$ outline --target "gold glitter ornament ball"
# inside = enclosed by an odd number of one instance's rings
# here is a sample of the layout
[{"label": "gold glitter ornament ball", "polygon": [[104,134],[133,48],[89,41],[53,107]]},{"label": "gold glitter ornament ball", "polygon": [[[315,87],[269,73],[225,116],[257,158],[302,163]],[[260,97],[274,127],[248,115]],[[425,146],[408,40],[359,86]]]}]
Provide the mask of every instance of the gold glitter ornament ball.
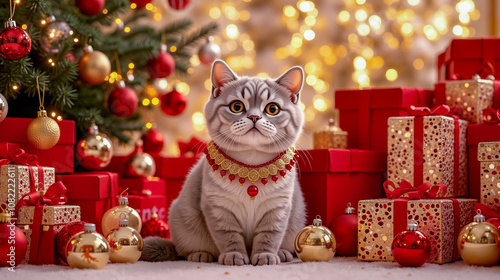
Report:
[{"label": "gold glitter ornament ball", "polygon": [[128,220],[128,225],[133,228],[138,232],[140,232],[142,228],[142,222],[139,213],[134,209],[128,206],[128,197],[120,197],[120,205],[114,207],[105,212],[102,218],[102,230],[104,235],[107,236],[110,231],[119,227],[121,218]]},{"label": "gold glitter ornament ball", "polygon": [[109,259],[109,245],[106,239],[101,235],[95,231],[95,224],[84,224],[84,231],[76,234],[69,240],[66,246],[66,251],[67,261],[70,267],[83,269],[87,268],[96,269],[101,269],[105,266]]},{"label": "gold glitter ornament ball", "polygon": [[497,227],[485,221],[485,216],[481,215],[480,210],[478,210],[478,214],[474,217],[474,221],[462,229],[459,235],[457,242],[459,252],[462,258],[468,265],[487,266],[494,266],[500,259],[500,233]]},{"label": "gold glitter ornament ball", "polygon": [[56,145],[59,140],[60,136],[60,129],[58,123],[53,119],[47,116],[47,112],[45,110],[41,110],[37,112],[37,118],[33,120],[30,124],[27,129],[27,138],[31,145],[39,149],[49,149]]},{"label": "gold glitter ornament ball", "polygon": [[122,219],[119,227],[112,230],[107,234],[106,238],[110,245],[110,258],[111,262],[116,263],[135,263],[141,256],[144,245],[143,240],[139,232],[132,228],[128,226],[128,220]]},{"label": "gold glitter ornament ball", "polygon": [[334,255],[336,251],[336,241],[332,232],[327,228],[322,226],[322,221],[318,214],[313,221],[313,225],[310,225],[302,229],[297,235],[295,239],[295,251],[300,259],[305,262],[308,261],[323,261],[328,262]]},{"label": "gold glitter ornament ball", "polygon": [[78,63],[79,67],[79,77],[86,83],[92,85],[96,85],[100,84],[105,81],[106,77],[110,74],[111,70],[111,64],[109,58],[103,53],[99,51],[94,51],[91,46],[86,46],[86,53],[80,58]]}]

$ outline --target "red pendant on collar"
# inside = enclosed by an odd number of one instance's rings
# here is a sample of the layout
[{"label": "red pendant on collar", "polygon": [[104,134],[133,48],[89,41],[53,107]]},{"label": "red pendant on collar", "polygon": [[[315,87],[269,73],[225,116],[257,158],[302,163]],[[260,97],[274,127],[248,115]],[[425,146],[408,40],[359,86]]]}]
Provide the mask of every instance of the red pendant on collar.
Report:
[{"label": "red pendant on collar", "polygon": [[252,185],[248,187],[247,190],[248,195],[252,198],[250,199],[254,199],[255,197],[258,193],[258,187],[254,185]]}]

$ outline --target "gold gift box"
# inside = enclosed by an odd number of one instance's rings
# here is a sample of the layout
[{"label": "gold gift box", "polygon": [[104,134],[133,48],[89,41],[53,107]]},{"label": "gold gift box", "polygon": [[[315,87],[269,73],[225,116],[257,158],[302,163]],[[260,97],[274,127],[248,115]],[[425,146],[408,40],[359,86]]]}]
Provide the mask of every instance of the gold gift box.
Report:
[{"label": "gold gift box", "polygon": [[[432,185],[443,184],[448,187],[445,197],[463,197],[468,195],[468,170],[466,134],[467,122],[463,120],[459,120],[459,139],[455,139],[454,122],[453,118],[445,116],[425,116],[423,119],[423,174],[415,174],[414,169],[414,145],[415,141],[414,126],[414,121],[415,117],[392,117],[388,118],[388,149],[387,168],[388,180],[392,181],[398,186],[403,179],[415,186],[415,176],[421,176],[424,183],[429,181]],[[454,190],[454,169],[455,165],[454,154],[454,145],[455,141],[459,141],[459,177],[458,190]]]},{"label": "gold gift box", "polygon": [[[0,171],[0,203],[6,203],[15,206],[19,200],[23,196],[31,191],[29,169],[28,165],[21,165],[9,164],[1,166]],[[37,187],[36,189],[46,191],[55,181],[55,169],[51,167],[43,167],[44,177],[44,183],[42,186],[38,181],[38,168],[33,167],[34,180]]]},{"label": "gold gift box", "polygon": [[500,142],[480,142],[478,145],[478,160],[480,163],[480,181],[481,185],[480,190],[480,202],[498,212],[500,212],[500,146]]},{"label": "gold gift box", "polygon": [[[429,240],[431,244],[431,254],[428,262],[437,263],[445,263],[456,260],[459,255],[455,250],[457,250],[455,235],[455,217],[454,202],[450,199],[422,199],[420,200],[408,200],[405,228],[409,221],[414,220],[419,224],[418,228]],[[394,214],[395,200],[389,199],[371,199],[369,200],[361,200],[358,204],[358,259],[364,261],[393,261],[391,246],[395,235],[393,230],[394,226]],[[475,214],[474,209],[475,199],[457,199],[459,206],[460,229],[472,221]]]},{"label": "gold gift box", "polygon": [[342,149],[347,149],[347,142],[348,132],[344,131],[337,126],[336,126],[334,118],[329,120],[329,125],[315,132],[313,136],[314,140],[314,149],[329,149],[333,148]]}]

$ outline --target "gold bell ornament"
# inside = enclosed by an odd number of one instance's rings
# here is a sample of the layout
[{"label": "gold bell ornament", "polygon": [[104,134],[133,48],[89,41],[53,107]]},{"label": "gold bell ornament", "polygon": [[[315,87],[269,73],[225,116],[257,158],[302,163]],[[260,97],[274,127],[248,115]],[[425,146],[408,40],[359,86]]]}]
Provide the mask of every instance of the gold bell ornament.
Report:
[{"label": "gold bell ornament", "polygon": [[323,261],[328,262],[334,255],[336,251],[336,241],[333,233],[327,228],[322,226],[322,222],[321,218],[318,214],[313,221],[313,225],[310,225],[302,229],[297,235],[295,239],[295,252],[302,261]]},{"label": "gold bell ornament", "polygon": [[314,149],[331,149],[329,148],[343,149],[347,148],[347,137],[348,133],[340,128],[336,125],[335,119],[331,118],[330,117],[328,126],[322,128],[314,133]]},{"label": "gold bell ornament", "polygon": [[107,234],[106,238],[110,245],[110,258],[111,262],[116,263],[134,263],[140,258],[144,245],[143,240],[139,232],[132,228],[128,226],[128,220],[122,219],[120,223],[119,227],[112,230]]},{"label": "gold bell ornament", "polygon": [[103,236],[96,232],[95,224],[88,224],[90,223],[84,225],[84,231],[76,234],[69,240],[66,246],[66,253],[67,261],[70,267],[83,269],[87,268],[96,269],[102,269],[108,262],[110,254],[110,250],[108,242]]},{"label": "gold bell ornament", "polygon": [[45,84],[44,82],[42,94],[41,95],[38,80],[38,75],[36,78],[39,101],[40,105],[37,113],[37,117],[30,123],[27,129],[27,138],[30,144],[36,148],[46,150],[44,149],[49,149],[56,145],[59,140],[60,136],[60,129],[58,123],[53,119],[47,116],[47,112],[43,106],[44,102],[45,92]]},{"label": "gold bell ornament", "polygon": [[128,198],[125,194],[128,189],[126,189],[120,196],[119,201],[119,205],[112,208],[105,212],[102,218],[102,230],[104,235],[107,236],[110,231],[118,227],[121,219],[128,219],[128,226],[132,227],[138,232],[140,232],[142,227],[142,222],[139,213],[134,209],[128,206]]},{"label": "gold bell ornament", "polygon": [[485,221],[485,216],[481,214],[481,210],[477,210],[477,215],[474,217],[474,221],[463,228],[459,234],[457,242],[459,252],[462,258],[468,265],[487,266],[494,266],[500,259],[500,233],[496,226]]}]

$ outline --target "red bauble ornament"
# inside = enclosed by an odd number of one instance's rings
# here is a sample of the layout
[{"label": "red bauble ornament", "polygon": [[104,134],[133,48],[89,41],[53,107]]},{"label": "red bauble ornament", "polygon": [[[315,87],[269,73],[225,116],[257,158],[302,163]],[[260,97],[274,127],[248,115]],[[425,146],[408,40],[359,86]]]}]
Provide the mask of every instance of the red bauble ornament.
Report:
[{"label": "red bauble ornament", "polygon": [[160,98],[161,108],[164,113],[171,116],[175,116],[181,114],[185,109],[187,101],[186,97],[182,94],[177,91],[174,86],[174,89],[170,92],[164,95],[160,96]]},{"label": "red bauble ornament", "polygon": [[24,258],[27,250],[27,240],[24,233],[16,226],[10,221],[11,217],[7,210],[4,207],[0,217],[0,267],[14,267],[18,265]]},{"label": "red bauble ornament", "polygon": [[159,53],[158,57],[150,59],[147,63],[147,69],[152,79],[162,78],[166,78],[174,71],[175,67],[175,61],[171,54],[167,52],[167,46],[163,44],[161,46],[161,50]]},{"label": "red bauble ornament", "polygon": [[333,222],[331,226],[331,229],[336,239],[337,245],[336,254],[340,256],[357,256],[358,232],[358,219],[354,209],[349,202],[344,214],[337,217]]},{"label": "red bauble ornament", "polygon": [[150,154],[154,155],[159,153],[162,151],[164,144],[164,136],[162,132],[158,130],[154,129],[150,129],[147,133],[142,136],[143,146],[143,151]]},{"label": "red bauble ornament", "polygon": [[158,236],[164,238],[170,238],[170,236],[169,227],[167,223],[161,219],[159,219],[157,214],[153,213],[150,220],[147,221],[142,224],[142,228],[140,233],[143,238],[150,236]]},{"label": "red bauble ornament", "polygon": [[16,23],[11,18],[5,23],[5,27],[0,33],[0,54],[4,59],[11,60],[17,60],[27,56],[31,49],[32,42],[30,37],[28,33],[23,29],[19,27],[16,27]]},{"label": "red bauble ornament", "polygon": [[75,235],[80,232],[84,231],[84,225],[87,223],[80,221],[76,221],[78,222],[73,222],[66,225],[59,231],[56,237],[56,248],[57,252],[61,258],[62,259],[66,262],[67,262],[66,255],[66,247],[69,240]]},{"label": "red bauble ornament", "polygon": [[494,225],[494,226],[498,228],[499,232],[500,230],[500,218],[499,218],[493,217],[495,218],[490,218],[485,221]]},{"label": "red bauble ornament", "polygon": [[393,256],[395,261],[399,264],[404,267],[418,267],[423,265],[428,259],[430,255],[431,250],[430,243],[427,237],[419,231],[417,229],[417,223],[413,221],[408,224],[408,230],[404,231],[397,235],[394,239],[391,247]]},{"label": "red bauble ornament", "polygon": [[148,4],[152,2],[152,0],[130,0],[130,2],[136,4],[136,9],[141,9],[143,8]]},{"label": "red bauble ornament", "polygon": [[105,0],[76,0],[75,2],[75,6],[79,8],[80,13],[84,14],[82,15],[93,16],[99,14],[103,8],[105,4]]},{"label": "red bauble ornament", "polygon": [[130,88],[125,86],[125,83],[122,81],[120,81],[118,87],[113,90],[110,94],[108,98],[108,108],[111,113],[119,117],[127,117],[133,114],[137,108],[138,104],[138,98],[136,93]]},{"label": "red bauble ornament", "polygon": [[168,3],[170,7],[177,10],[181,10],[187,7],[188,4],[189,6],[190,0],[168,0]]}]

